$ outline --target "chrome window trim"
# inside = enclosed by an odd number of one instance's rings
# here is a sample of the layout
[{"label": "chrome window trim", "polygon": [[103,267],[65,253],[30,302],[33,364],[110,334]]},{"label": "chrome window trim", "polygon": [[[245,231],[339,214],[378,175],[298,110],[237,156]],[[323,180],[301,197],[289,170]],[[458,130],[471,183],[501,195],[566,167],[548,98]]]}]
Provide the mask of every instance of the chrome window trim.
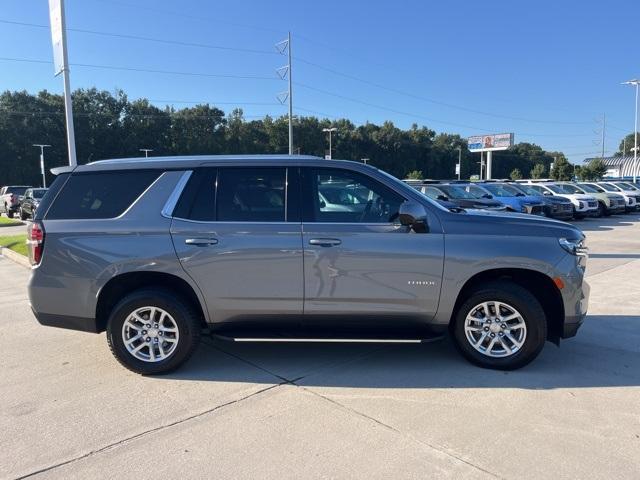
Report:
[{"label": "chrome window trim", "polygon": [[168,198],[161,212],[162,216],[169,219],[173,218],[172,214],[183,191],[193,172],[192,169],[184,172],[178,181],[171,194]]}]

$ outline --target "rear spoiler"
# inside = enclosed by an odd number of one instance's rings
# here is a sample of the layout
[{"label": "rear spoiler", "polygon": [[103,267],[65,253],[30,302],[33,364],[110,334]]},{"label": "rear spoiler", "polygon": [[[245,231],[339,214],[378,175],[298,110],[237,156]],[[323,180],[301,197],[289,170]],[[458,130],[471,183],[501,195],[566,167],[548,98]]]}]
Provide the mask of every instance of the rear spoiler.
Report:
[{"label": "rear spoiler", "polygon": [[60,166],[62,167],[57,167],[50,169],[50,172],[54,175],[58,175],[64,173],[70,173],[78,167],[75,166]]}]

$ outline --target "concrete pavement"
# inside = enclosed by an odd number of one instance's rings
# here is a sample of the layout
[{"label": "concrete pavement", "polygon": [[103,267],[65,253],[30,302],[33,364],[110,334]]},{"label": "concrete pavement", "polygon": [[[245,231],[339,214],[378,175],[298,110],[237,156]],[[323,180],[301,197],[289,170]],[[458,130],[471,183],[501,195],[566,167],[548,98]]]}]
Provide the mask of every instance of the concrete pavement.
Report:
[{"label": "concrete pavement", "polygon": [[532,365],[515,372],[494,372],[473,367],[460,358],[448,340],[428,345],[240,344],[206,340],[193,359],[178,372],[164,377],[141,377],[122,369],[110,355],[104,336],[40,327],[29,311],[25,288],[28,270],[0,258],[0,351],[2,355],[0,386],[0,477],[87,478],[400,478],[603,478],[637,478],[640,471],[640,335],[640,215],[579,222],[588,236],[591,255],[587,272],[592,289],[590,316],[576,338],[562,342],[560,349],[549,343]]}]

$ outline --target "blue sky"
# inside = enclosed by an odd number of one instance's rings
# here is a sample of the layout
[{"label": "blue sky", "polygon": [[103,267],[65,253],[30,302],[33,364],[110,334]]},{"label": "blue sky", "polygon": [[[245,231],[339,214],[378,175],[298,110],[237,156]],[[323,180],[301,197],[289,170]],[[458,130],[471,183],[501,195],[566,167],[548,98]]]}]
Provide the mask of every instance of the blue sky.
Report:
[{"label": "blue sky", "polygon": [[[287,60],[275,53],[274,44],[292,31],[294,102],[297,114],[349,118],[357,124],[390,120],[404,129],[413,123],[464,136],[489,132],[515,132],[516,142],[530,141],[548,150],[563,150],[574,163],[600,151],[603,112],[607,118],[605,150],[613,154],[623,136],[633,130],[633,89],[619,82],[640,76],[637,28],[640,6],[638,1],[456,1],[309,1],[209,0],[66,0],[67,22],[72,88],[95,86],[105,90],[124,89],[130,98],[145,97],[160,105],[168,103],[180,107],[199,102],[215,103],[226,111],[241,106],[248,118],[287,113],[274,97],[287,87],[273,72]],[[49,29],[1,22],[5,21],[49,25],[47,0],[3,0],[0,15],[0,58],[52,60]],[[62,79],[53,77],[53,65],[0,60],[0,90],[62,91]],[[74,65],[101,65],[161,71],[230,75],[234,78],[126,71]],[[84,30],[222,47],[206,48],[92,34],[72,30]]]}]

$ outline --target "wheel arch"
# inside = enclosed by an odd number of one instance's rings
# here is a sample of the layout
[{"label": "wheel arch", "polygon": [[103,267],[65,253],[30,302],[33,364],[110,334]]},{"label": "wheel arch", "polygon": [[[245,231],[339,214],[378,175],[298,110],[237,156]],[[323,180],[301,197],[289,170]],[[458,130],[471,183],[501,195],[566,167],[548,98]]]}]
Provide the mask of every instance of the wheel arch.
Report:
[{"label": "wheel arch", "polygon": [[449,328],[452,329],[454,325],[454,320],[459,308],[472,291],[488,282],[496,280],[504,280],[511,281],[531,292],[541,304],[544,311],[547,323],[547,339],[556,343],[561,339],[565,315],[563,299],[559,289],[550,277],[538,271],[521,268],[497,268],[477,273],[467,280],[459,292],[455,303],[449,323]]},{"label": "wheel arch", "polygon": [[101,332],[105,330],[111,312],[117,303],[127,294],[139,289],[156,287],[166,289],[178,295],[191,304],[199,316],[203,327],[207,326],[205,307],[192,286],[185,280],[175,275],[163,272],[139,271],[123,273],[111,278],[100,290],[97,297],[96,310],[96,323],[97,331]]}]

